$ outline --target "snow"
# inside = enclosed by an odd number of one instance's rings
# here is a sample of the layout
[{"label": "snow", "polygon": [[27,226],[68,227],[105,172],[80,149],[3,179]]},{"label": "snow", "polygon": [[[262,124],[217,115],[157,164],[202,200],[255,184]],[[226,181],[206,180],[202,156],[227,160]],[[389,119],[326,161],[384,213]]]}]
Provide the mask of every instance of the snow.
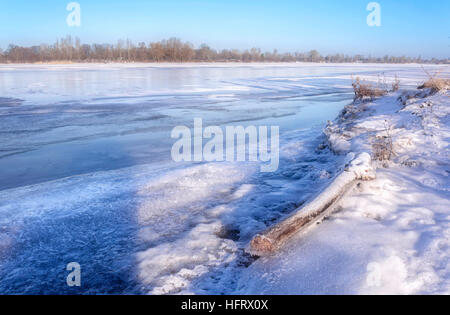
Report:
[{"label": "snow", "polygon": [[184,293],[194,293],[189,288],[189,282],[193,279],[207,273],[211,267],[232,262],[236,255],[237,247],[233,241],[222,239],[217,236],[223,228],[219,222],[207,224],[200,224],[194,228],[183,238],[174,242],[164,244],[148,249],[147,251],[138,253],[137,258],[140,280],[145,284],[152,285],[153,289],[148,293],[153,294],[167,294],[180,292],[180,290],[185,290]]},{"label": "snow", "polygon": [[[361,152],[371,148],[370,141],[389,132],[392,136],[395,155],[392,161],[379,163],[376,180],[361,183],[340,201],[337,207],[340,212],[331,216],[307,234],[299,235],[276,255],[262,258],[250,266],[243,274],[238,284],[237,293],[246,294],[450,294],[450,180],[450,158],[448,142],[450,134],[450,111],[448,91],[409,99],[405,106],[399,97],[402,93],[416,95],[417,91],[410,90],[393,94],[371,102],[348,107],[345,113],[352,112],[350,116],[343,115],[327,127],[326,133],[333,148],[340,148],[339,137],[345,137],[349,145],[346,149],[338,150],[342,154],[351,150]],[[391,126],[386,130],[386,120]]]},{"label": "snow", "polygon": [[[290,64],[134,65],[0,65],[0,279],[0,293],[92,294],[117,293],[163,294],[298,293],[448,293],[448,156],[448,130],[447,95],[410,98],[406,106],[393,95],[351,110],[355,117],[337,120],[327,125],[351,101],[350,78],[352,73],[374,79],[379,70],[405,79],[407,89],[425,78],[419,65],[332,65]],[[362,184],[340,203],[341,212],[292,242],[276,256],[256,260],[243,251],[253,237],[287,216],[321,191],[356,157],[360,157],[361,167],[366,169],[368,158],[362,152],[371,152],[370,139],[385,132],[385,119],[392,127],[396,154],[395,161],[386,168],[380,163],[375,181]],[[170,158],[170,130],[177,125],[191,126],[194,117],[202,117],[210,125],[280,125],[280,168],[276,173],[260,174],[258,163],[218,163],[174,164]],[[83,288],[75,291],[65,285],[65,266],[72,261],[80,262],[83,272]],[[421,106],[430,101],[434,106]]]}]

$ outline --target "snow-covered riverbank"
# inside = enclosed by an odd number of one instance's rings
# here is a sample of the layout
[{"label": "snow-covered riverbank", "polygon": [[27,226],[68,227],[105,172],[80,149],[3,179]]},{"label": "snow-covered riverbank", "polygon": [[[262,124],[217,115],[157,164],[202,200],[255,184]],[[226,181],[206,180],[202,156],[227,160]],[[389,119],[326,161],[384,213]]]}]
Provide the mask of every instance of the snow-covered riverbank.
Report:
[{"label": "snow-covered riverbank", "polygon": [[376,180],[362,183],[338,204],[339,212],[305,235],[299,235],[285,248],[274,256],[260,259],[246,270],[238,286],[238,292],[246,294],[450,294],[450,154],[449,150],[450,128],[450,100],[448,90],[432,94],[428,91],[409,90],[394,93],[371,102],[349,105],[334,123],[329,123],[326,132],[331,148],[338,154],[370,152],[379,159],[373,163],[378,164]]}]

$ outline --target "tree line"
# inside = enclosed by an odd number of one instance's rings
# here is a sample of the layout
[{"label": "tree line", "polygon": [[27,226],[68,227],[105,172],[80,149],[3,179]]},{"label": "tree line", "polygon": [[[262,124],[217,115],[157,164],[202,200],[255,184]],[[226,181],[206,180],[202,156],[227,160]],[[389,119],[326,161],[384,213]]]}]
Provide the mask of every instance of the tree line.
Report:
[{"label": "tree line", "polygon": [[349,62],[372,63],[421,63],[450,64],[450,59],[423,59],[419,56],[415,58],[403,56],[399,57],[392,56],[376,57],[357,55],[352,56],[341,54],[322,56],[316,49],[305,53],[298,52],[292,53],[280,53],[276,50],[269,52],[263,52],[258,48],[253,48],[248,50],[226,49],[219,51],[204,44],[197,48],[189,42],[184,42],[176,38],[148,43],[141,42],[136,45],[129,40],[120,40],[115,44],[82,44],[79,38],[74,38],[67,36],[57,41],[52,45],[43,44],[36,46],[24,47],[11,44],[5,51],[0,50],[0,63],[77,62],[313,62],[340,63]]}]

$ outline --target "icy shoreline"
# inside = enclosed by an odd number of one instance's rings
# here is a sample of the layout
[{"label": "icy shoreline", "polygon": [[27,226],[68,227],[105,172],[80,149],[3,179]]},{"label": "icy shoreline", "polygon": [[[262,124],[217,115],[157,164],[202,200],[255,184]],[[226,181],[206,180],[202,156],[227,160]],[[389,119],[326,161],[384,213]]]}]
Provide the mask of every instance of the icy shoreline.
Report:
[{"label": "icy shoreline", "polygon": [[[388,248],[390,238],[401,240],[395,232],[386,232],[378,226],[377,212],[385,211],[382,205],[369,211],[348,208],[287,248],[281,256],[255,261],[243,250],[252,238],[310,200],[349,162],[345,152],[361,149],[369,132],[357,127],[374,115],[389,115],[403,108],[394,96],[368,105],[368,110],[347,119],[348,124],[329,125],[329,132],[336,135],[333,149],[342,153],[337,155],[324,145],[326,121],[335,118],[351,100],[350,80],[352,72],[374,82],[381,70],[390,78],[399,73],[404,88],[415,86],[427,75],[418,67],[355,67],[322,65],[316,67],[245,67],[170,69],[100,67],[92,70],[57,66],[2,69],[1,102],[3,156],[0,161],[3,174],[0,189],[0,292],[6,294],[139,294],[326,293],[361,293],[358,280],[366,282],[368,266],[383,266],[384,257],[374,248]],[[170,161],[170,129],[176,125],[184,125],[196,117],[208,117],[210,124],[276,124],[282,127],[280,168],[276,173],[260,175],[258,165],[209,163],[172,165]],[[83,266],[83,288],[75,292],[66,286],[66,265],[74,260]],[[383,189],[394,185],[377,182],[380,188],[372,193],[377,203]],[[381,234],[379,245],[365,241],[376,239],[370,232]],[[363,191],[361,205],[372,206]],[[380,172],[397,171],[394,163],[389,169],[380,168]],[[438,214],[434,221],[445,220],[445,215]],[[448,183],[443,174],[440,182]],[[410,168],[420,174],[421,168]]]},{"label": "icy shoreline", "polygon": [[246,270],[238,285],[238,293],[249,294],[449,294],[450,290],[450,179],[450,158],[448,142],[450,134],[450,101],[448,90],[433,94],[427,91],[410,90],[391,94],[373,101],[347,106],[336,121],[329,124],[325,131],[331,148],[338,154],[368,152],[382,160],[383,143],[390,140],[394,146],[391,161],[378,161],[377,180],[361,183],[338,203],[339,212],[305,235],[298,235],[288,246],[272,257],[261,258]]}]

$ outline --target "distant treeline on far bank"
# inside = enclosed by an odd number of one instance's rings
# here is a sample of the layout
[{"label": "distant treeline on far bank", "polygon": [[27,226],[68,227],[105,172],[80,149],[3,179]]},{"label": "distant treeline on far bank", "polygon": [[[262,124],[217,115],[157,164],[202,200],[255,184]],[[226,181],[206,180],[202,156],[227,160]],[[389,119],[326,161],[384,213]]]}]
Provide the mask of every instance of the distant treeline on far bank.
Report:
[{"label": "distant treeline on far bank", "polygon": [[280,53],[275,50],[271,52],[263,52],[258,48],[253,48],[249,50],[226,49],[219,51],[211,48],[204,44],[197,48],[188,42],[183,42],[176,38],[149,43],[142,42],[135,45],[129,40],[120,40],[115,44],[82,44],[78,38],[73,39],[70,35],[51,45],[43,44],[38,46],[24,47],[11,44],[5,51],[0,50],[0,63],[39,63],[62,62],[300,62],[353,63],[417,63],[450,64],[450,58],[442,59],[424,59],[420,57],[393,56],[375,57],[359,55],[352,56],[341,54],[322,56],[316,49],[305,53]]}]

